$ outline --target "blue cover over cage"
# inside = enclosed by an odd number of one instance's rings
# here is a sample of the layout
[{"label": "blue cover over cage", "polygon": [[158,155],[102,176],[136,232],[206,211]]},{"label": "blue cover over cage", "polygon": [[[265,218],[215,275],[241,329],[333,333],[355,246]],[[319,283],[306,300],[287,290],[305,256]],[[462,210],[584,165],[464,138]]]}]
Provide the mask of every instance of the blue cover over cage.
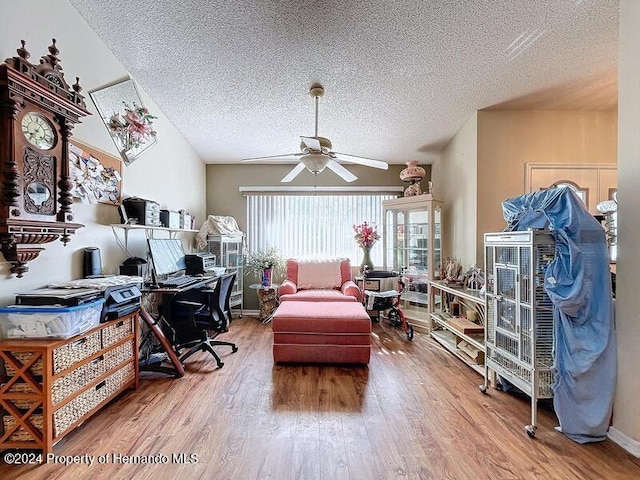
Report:
[{"label": "blue cover over cage", "polygon": [[532,228],[548,228],[555,240],[556,256],[545,273],[545,288],[554,305],[554,408],[560,423],[559,430],[572,439],[581,443],[605,440],[612,411],[617,362],[609,256],[605,233],[599,222],[589,213],[581,199],[570,188],[555,188],[516,197],[503,201],[503,215],[508,224],[507,230],[526,230]]}]

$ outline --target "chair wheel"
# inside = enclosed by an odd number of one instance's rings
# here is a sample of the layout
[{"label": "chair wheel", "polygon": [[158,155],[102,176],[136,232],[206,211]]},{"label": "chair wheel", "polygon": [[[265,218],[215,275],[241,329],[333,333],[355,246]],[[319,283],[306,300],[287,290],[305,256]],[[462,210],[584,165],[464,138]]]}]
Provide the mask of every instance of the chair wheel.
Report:
[{"label": "chair wheel", "polygon": [[238,351],[238,347],[232,347],[232,353],[234,353]]},{"label": "chair wheel", "polygon": [[218,368],[222,368],[224,366],[224,362],[218,362],[217,364]]}]

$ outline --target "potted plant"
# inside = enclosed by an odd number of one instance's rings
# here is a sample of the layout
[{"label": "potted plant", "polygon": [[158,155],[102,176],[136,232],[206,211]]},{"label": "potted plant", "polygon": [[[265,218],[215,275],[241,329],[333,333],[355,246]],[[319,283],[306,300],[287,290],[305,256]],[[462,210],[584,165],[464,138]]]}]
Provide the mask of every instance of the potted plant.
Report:
[{"label": "potted plant", "polygon": [[250,274],[261,279],[263,288],[271,285],[272,277],[273,273],[283,273],[285,268],[285,260],[279,253],[278,248],[272,247],[266,250],[261,250],[247,253],[244,259],[245,273]]}]

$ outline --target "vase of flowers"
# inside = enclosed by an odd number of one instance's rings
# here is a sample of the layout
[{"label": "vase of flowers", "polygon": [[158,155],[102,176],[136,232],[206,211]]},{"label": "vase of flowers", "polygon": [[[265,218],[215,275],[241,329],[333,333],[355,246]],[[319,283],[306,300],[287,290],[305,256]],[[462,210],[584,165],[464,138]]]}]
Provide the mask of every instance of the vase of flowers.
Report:
[{"label": "vase of flowers", "polygon": [[367,270],[373,269],[374,265],[370,255],[371,248],[380,237],[377,231],[377,227],[375,223],[369,223],[365,221],[361,224],[357,225],[352,225],[355,233],[354,237],[358,245],[363,251],[363,259],[359,270],[363,273]]},{"label": "vase of flowers", "polygon": [[119,146],[121,154],[127,165],[133,161],[135,157],[142,153],[146,144],[155,140],[157,132],[153,128],[153,122],[157,117],[151,115],[146,107],[134,103],[130,105],[123,101],[124,109],[124,113],[114,113],[109,119],[107,125],[110,133]]},{"label": "vase of flowers", "polygon": [[267,287],[271,286],[273,275],[275,273],[280,273],[284,272],[285,266],[285,260],[279,253],[277,248],[273,247],[269,249],[246,253],[244,260],[245,273],[261,279],[261,283],[263,287]]}]

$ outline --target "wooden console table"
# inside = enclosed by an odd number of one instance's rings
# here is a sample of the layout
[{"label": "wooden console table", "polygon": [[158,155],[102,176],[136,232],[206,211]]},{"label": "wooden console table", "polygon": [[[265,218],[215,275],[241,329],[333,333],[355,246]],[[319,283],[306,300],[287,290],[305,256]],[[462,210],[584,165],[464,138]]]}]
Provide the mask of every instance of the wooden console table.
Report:
[{"label": "wooden console table", "polygon": [[21,449],[41,449],[46,454],[52,451],[53,445],[67,435],[126,389],[138,387],[138,362],[137,333],[138,313],[135,312],[102,324],[80,335],[65,340],[35,339],[4,340],[0,342],[0,359],[4,362],[6,373],[0,376],[0,449],[16,448]]}]

